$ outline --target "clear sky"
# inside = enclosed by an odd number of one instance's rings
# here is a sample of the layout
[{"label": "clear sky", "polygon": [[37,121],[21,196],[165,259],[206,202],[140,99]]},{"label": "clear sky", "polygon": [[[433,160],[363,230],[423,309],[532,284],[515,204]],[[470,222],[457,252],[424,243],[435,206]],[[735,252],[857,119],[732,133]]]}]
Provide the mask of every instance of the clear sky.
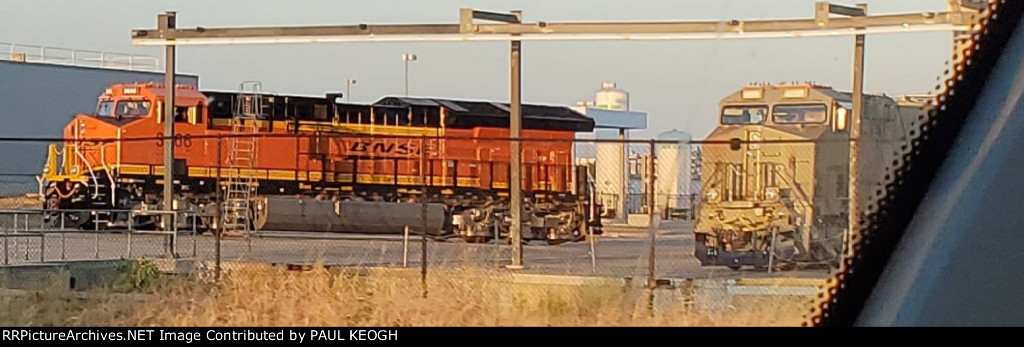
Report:
[{"label": "clear sky", "polygon": [[[495,11],[523,10],[525,21],[626,21],[812,18],[815,0],[599,0],[577,1],[534,0],[524,1],[494,0],[302,0],[280,1],[246,0],[204,0],[146,1],[136,0],[3,0],[0,6],[0,42],[6,42],[162,56],[162,47],[132,46],[130,30],[155,27],[157,13],[177,10],[179,27],[420,23],[457,23],[460,6]],[[631,109],[649,112],[649,129],[631,136],[648,138],[670,129],[684,130],[701,139],[715,125],[717,100],[751,81],[814,81],[848,91],[852,78],[852,37],[830,38],[682,41],[579,41],[523,43],[523,102],[572,105],[579,100],[590,100],[602,81],[612,81],[631,94]],[[200,75],[201,88],[235,90],[241,81],[260,80],[265,91],[319,96],[328,91],[344,91],[346,78],[357,79],[351,95],[352,102],[372,102],[386,95],[402,95],[404,83],[402,53],[417,53],[418,61],[410,62],[410,95],[508,101],[508,42],[419,42],[415,43],[341,43],[202,47],[192,46],[179,48],[179,72]],[[892,94],[924,93],[934,88],[952,51],[950,33],[879,34],[867,37],[865,90]],[[865,1],[873,14],[945,10],[946,0]]]}]

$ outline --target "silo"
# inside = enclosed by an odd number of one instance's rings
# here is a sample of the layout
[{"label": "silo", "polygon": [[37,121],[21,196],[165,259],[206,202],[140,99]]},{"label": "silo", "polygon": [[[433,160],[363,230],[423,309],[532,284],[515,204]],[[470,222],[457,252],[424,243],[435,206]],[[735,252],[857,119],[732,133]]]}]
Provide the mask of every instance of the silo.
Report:
[{"label": "silo", "polygon": [[604,109],[628,111],[629,109],[629,94],[621,89],[617,89],[616,83],[612,82],[602,82],[601,88],[595,94],[595,107]]},{"label": "silo", "polygon": [[[624,147],[621,143],[611,142],[598,142],[596,146],[595,165],[595,177],[599,200],[607,211],[614,211],[614,213],[603,217],[619,220],[625,220],[625,207],[626,197],[624,193],[625,175]],[[619,135],[613,130],[598,130],[596,135],[598,140],[617,140]]]},{"label": "silo", "polygon": [[657,195],[655,201],[657,203],[656,210],[661,212],[662,216],[670,218],[674,215],[688,216],[691,208],[691,144],[692,136],[688,133],[674,129],[661,133],[658,137],[658,141],[667,141],[657,145],[656,174],[655,190]]}]

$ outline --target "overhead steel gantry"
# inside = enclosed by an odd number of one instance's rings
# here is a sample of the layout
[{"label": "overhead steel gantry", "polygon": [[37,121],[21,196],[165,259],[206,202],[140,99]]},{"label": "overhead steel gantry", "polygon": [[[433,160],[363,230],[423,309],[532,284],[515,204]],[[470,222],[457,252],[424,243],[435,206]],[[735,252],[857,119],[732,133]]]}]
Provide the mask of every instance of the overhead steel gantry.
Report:
[{"label": "overhead steel gantry", "polygon": [[[267,27],[177,28],[175,12],[159,13],[157,29],[133,29],[131,35],[134,45],[166,46],[166,85],[174,85],[175,63],[175,47],[186,45],[216,45],[355,42],[466,41],[509,41],[511,58],[510,123],[512,178],[521,177],[521,161],[518,138],[521,133],[521,41],[582,40],[675,40],[788,38],[842,36],[858,36],[858,52],[863,53],[863,35],[876,34],[923,32],[954,32],[958,35],[969,34],[980,12],[987,4],[987,0],[948,0],[948,10],[944,12],[925,12],[868,16],[864,5],[844,6],[821,2],[815,3],[814,18],[805,19],[654,22],[522,22],[522,12],[500,13],[461,8],[458,24],[412,24]],[[521,228],[522,192],[520,179],[512,179],[509,187],[513,221],[510,230],[513,248],[510,268],[522,268]],[[167,144],[165,148],[165,167],[172,167],[174,146]],[[173,209],[170,184],[165,187],[164,205],[167,210]],[[165,122],[165,136],[173,137],[173,122]],[[172,170],[164,170],[164,182],[173,182]],[[173,88],[168,88],[168,102],[173,104]],[[502,23],[474,23],[475,19]],[[855,67],[855,74],[862,74],[862,69]],[[830,17],[831,13],[846,17]],[[165,112],[173,112],[173,108],[165,108]],[[170,114],[164,119],[173,119]]]}]

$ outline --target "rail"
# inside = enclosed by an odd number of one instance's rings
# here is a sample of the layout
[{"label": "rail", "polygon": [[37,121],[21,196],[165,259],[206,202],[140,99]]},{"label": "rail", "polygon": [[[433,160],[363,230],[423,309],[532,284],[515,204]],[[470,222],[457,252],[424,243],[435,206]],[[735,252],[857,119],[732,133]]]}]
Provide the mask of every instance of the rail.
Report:
[{"label": "rail", "polygon": [[87,50],[20,44],[14,43],[0,42],[0,60],[33,63],[43,63],[61,65],[91,67],[111,69],[120,69],[138,71],[150,71],[157,72],[161,70],[159,57],[155,56]]}]

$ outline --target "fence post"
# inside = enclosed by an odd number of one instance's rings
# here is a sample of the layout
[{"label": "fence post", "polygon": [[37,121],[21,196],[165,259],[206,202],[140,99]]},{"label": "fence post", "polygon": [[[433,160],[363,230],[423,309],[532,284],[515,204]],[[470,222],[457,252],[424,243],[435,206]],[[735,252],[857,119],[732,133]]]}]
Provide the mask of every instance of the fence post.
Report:
[{"label": "fence post", "polygon": [[409,226],[405,226],[404,230],[403,247],[403,267],[407,267],[408,257],[409,235]]},{"label": "fence post", "polygon": [[169,213],[173,216],[171,220],[173,224],[171,230],[172,228],[171,243],[170,247],[171,255],[172,259],[177,259],[178,257],[177,248],[176,250],[178,231],[178,225],[177,221],[179,218],[179,214],[176,210]]},{"label": "fence post", "polygon": [[4,258],[4,265],[8,265],[9,263],[9,246],[10,230],[6,228],[4,228],[4,240],[3,244]]},{"label": "fence post", "polygon": [[777,231],[773,227],[772,234],[771,246],[770,248],[767,273],[773,273],[774,261],[774,254],[776,250],[777,240]]},{"label": "fence post", "polygon": [[215,236],[215,281],[219,281],[221,273],[221,248],[222,232],[221,228],[223,220],[222,219],[223,202],[221,198],[221,170],[223,158],[222,157],[222,135],[218,134],[216,138],[217,144],[217,149],[216,182],[214,191],[215,195],[216,206],[214,222],[210,224],[216,225],[213,231]]},{"label": "fence post", "polygon": [[127,258],[130,259],[132,258],[132,235],[134,231],[133,228],[134,214],[134,210],[129,210],[128,215],[128,227],[126,232],[127,246]]},{"label": "fence post", "polygon": [[[592,227],[587,226],[586,228],[589,234],[590,252],[592,265],[592,269],[593,273],[597,273],[596,258],[596,248],[594,236]],[[584,220],[584,224],[588,223]]]},{"label": "fence post", "polygon": [[197,238],[196,240],[197,232],[197,220],[198,216],[193,216],[192,219],[192,236],[191,234],[193,248],[192,257],[194,260],[197,256]]},{"label": "fence post", "polygon": [[655,219],[656,217],[655,208],[655,143],[653,139],[650,142],[650,160],[647,186],[648,196],[649,234],[649,243],[650,241],[648,260],[648,270],[647,279],[649,288],[654,288],[656,284],[655,278],[655,250],[656,234]]},{"label": "fence post", "polygon": [[40,263],[45,263],[45,255],[46,249],[45,245],[46,234],[45,229],[42,224],[42,219],[39,221],[41,222],[39,230],[40,236]]},{"label": "fence post", "polygon": [[656,214],[655,209],[656,205],[655,198],[655,161],[656,155],[655,140],[651,139],[649,147],[650,153],[649,173],[647,191],[648,189],[648,196],[649,236],[650,248],[649,246],[647,283],[648,291],[648,309],[653,315],[654,305],[654,290],[657,285],[655,273],[656,229],[655,222]]},{"label": "fence post", "polygon": [[99,226],[98,215],[94,209],[91,213],[93,213],[94,233],[94,259],[100,259],[100,253],[99,248],[100,250],[99,230]]},{"label": "fence post", "polygon": [[427,217],[428,213],[427,182],[426,169],[428,165],[426,141],[426,136],[421,137],[420,146],[421,157],[420,174],[422,179],[421,196],[422,211],[421,212],[422,221],[421,252],[421,275],[422,295],[425,299],[428,295],[427,282],[427,236],[426,238],[428,223]]},{"label": "fence post", "polygon": [[60,226],[61,240],[61,260],[66,260],[66,240],[65,221],[66,217],[64,211],[59,211]]},{"label": "fence post", "polygon": [[[18,222],[18,215],[19,214],[16,213],[12,214],[13,224],[11,229],[16,236],[18,232],[18,230],[17,232]],[[20,248],[19,243],[17,239],[15,239],[14,242],[14,251],[16,260],[18,258],[17,254]],[[25,252],[26,258],[25,260],[27,261],[27,249]]]},{"label": "fence post", "polygon": [[499,264],[503,261],[501,253],[500,225],[499,225],[502,221],[495,217],[494,218],[494,214],[490,214],[491,218],[493,222],[493,229],[493,242],[495,245],[495,261]]}]

